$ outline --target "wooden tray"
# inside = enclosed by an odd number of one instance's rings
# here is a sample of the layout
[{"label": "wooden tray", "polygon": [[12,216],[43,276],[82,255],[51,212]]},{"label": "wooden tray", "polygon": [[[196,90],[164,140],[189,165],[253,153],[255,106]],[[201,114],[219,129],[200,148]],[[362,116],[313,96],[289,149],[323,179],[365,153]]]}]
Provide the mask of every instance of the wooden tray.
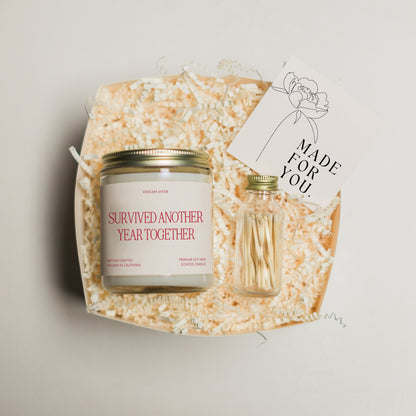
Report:
[{"label": "wooden tray", "polygon": [[[319,270],[325,269],[315,275],[311,273],[305,277],[303,292],[314,284],[313,299],[305,300],[308,296],[299,296],[298,285],[302,286],[302,280],[292,280],[299,268],[307,268],[309,264],[300,262],[291,275],[284,275],[288,282],[281,295],[274,298],[241,298],[233,293],[229,266],[220,277],[221,257],[216,256],[217,283],[212,289],[202,294],[142,295],[111,295],[101,287],[99,271],[99,216],[99,204],[98,179],[101,166],[100,156],[108,151],[119,150],[124,146],[135,142],[125,138],[129,133],[129,123],[138,121],[135,104],[141,109],[157,111],[169,102],[173,107],[172,98],[163,97],[163,85],[168,92],[182,87],[176,104],[183,107],[182,115],[194,104],[192,100],[197,92],[205,94],[208,86],[221,89],[222,83],[233,104],[238,102],[232,97],[236,90],[241,92],[243,102],[250,102],[246,112],[248,116],[271,83],[249,79],[230,77],[219,79],[199,76],[186,72],[179,76],[147,79],[120,83],[99,88],[95,102],[90,111],[91,118],[88,122],[80,157],[90,156],[86,162],[91,173],[87,174],[82,166],[78,167],[75,195],[75,222],[78,253],[85,297],[88,311],[106,317],[149,328],[190,335],[223,335],[262,331],[302,322],[319,319],[319,313],[329,278],[336,247],[340,215],[340,202],[335,200],[326,219],[330,233],[319,236],[319,247],[311,254],[317,256],[324,253],[321,264],[317,263]],[[294,209],[306,214],[300,203],[281,198],[280,202],[290,214]],[[224,128],[227,145],[236,133],[233,129]],[[227,223],[228,228],[233,232],[233,221],[220,210]],[[184,138],[178,139],[176,144],[170,139],[169,147],[181,146]],[[295,306],[301,309],[293,313],[293,293],[297,296]],[[295,243],[301,247],[304,242],[310,252],[311,243],[302,241]],[[178,117],[178,111],[173,111],[166,119]],[[308,226],[301,223],[299,238],[295,236],[294,241],[302,237],[302,227]],[[149,92],[148,85],[161,85]],[[240,197],[242,184],[234,193]],[[162,92],[155,103],[155,91]],[[247,168],[242,165],[237,167],[247,173]],[[287,231],[293,232],[290,219]],[[107,132],[108,124],[113,122],[113,127]],[[99,157],[91,161],[91,154],[95,154]],[[156,140],[152,147],[160,147]],[[231,241],[232,234],[223,241]],[[245,95],[247,89],[247,96],[255,96],[250,100]],[[121,129],[120,135],[114,125]],[[183,130],[186,124],[181,121]],[[254,94],[255,86],[259,89]],[[114,136],[114,141],[108,139]]]}]

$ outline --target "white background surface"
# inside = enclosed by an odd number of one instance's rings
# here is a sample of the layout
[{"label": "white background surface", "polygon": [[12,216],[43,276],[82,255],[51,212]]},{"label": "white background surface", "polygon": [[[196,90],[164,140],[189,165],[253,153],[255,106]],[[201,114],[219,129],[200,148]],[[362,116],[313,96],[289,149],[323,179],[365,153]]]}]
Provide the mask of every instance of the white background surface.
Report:
[{"label": "white background surface", "polygon": [[[2,179],[1,220],[1,338],[0,403],[2,415],[253,415],[412,415],[416,413],[415,384],[415,214],[415,73],[416,7],[414,1],[208,1],[95,1],[4,1],[0,2],[1,175]],[[291,54],[298,57],[345,87],[347,91],[379,113],[386,122],[382,133],[343,190],[342,216],[337,256],[322,311],[337,312],[348,326],[344,329],[334,321],[325,321],[268,332],[265,345],[258,334],[211,339],[183,337],[138,328],[89,315],[85,311],[75,250],[72,212],[75,165],[67,150],[70,145],[80,146],[87,119],[83,106],[100,85],[157,74],[156,61],[163,55],[169,73],[179,73],[182,64],[192,59],[214,66],[220,58],[232,58],[259,69],[265,78],[271,80]]]}]

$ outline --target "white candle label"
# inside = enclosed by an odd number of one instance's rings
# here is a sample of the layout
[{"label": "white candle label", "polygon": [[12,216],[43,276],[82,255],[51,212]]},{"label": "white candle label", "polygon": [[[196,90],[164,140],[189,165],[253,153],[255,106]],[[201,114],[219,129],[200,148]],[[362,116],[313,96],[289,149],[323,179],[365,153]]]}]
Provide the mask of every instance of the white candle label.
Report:
[{"label": "white candle label", "polygon": [[107,184],[101,186],[101,274],[108,276],[138,276],[208,274],[213,272],[212,263],[211,202],[211,184],[204,182],[178,181],[138,181],[134,182]]},{"label": "white candle label", "polygon": [[289,193],[303,195],[304,201],[324,206],[329,204],[351,173],[379,128],[380,123],[373,114],[320,74],[295,59],[291,59],[268,90],[229,147],[228,152],[259,173],[278,176],[280,188]]}]

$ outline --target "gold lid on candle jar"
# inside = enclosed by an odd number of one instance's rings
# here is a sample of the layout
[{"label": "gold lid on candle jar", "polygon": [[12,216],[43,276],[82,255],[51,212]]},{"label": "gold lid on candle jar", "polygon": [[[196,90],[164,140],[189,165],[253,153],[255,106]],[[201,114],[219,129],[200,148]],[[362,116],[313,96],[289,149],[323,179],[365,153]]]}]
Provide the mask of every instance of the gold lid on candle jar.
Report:
[{"label": "gold lid on candle jar", "polygon": [[248,183],[246,187],[247,190],[270,191],[278,191],[278,176],[260,175],[248,175],[247,177]]},{"label": "gold lid on candle jar", "polygon": [[209,168],[209,156],[206,152],[187,149],[148,148],[143,149],[138,149],[121,151],[105,154],[102,159],[104,166],[103,170],[110,168],[121,167],[142,166],[140,167],[161,166],[171,167],[184,166],[198,167],[205,168]]}]

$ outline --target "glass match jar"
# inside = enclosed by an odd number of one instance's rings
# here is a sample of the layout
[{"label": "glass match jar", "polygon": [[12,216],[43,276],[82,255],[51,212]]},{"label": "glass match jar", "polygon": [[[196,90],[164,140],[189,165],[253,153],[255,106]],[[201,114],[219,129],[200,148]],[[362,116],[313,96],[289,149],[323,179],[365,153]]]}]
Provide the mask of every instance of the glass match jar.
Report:
[{"label": "glass match jar", "polygon": [[248,198],[237,214],[234,271],[234,291],[240,295],[259,296],[274,296],[278,294],[281,286],[283,229],[284,213],[275,200],[275,195],[278,189],[276,176],[256,175],[249,175],[247,184]]},{"label": "glass match jar", "polygon": [[149,293],[190,292],[203,291],[211,286],[213,281],[212,246],[212,177],[207,153],[186,149],[138,149],[110,153],[103,156],[103,168],[101,172],[100,204],[101,220],[101,272],[103,286],[113,293]]}]

